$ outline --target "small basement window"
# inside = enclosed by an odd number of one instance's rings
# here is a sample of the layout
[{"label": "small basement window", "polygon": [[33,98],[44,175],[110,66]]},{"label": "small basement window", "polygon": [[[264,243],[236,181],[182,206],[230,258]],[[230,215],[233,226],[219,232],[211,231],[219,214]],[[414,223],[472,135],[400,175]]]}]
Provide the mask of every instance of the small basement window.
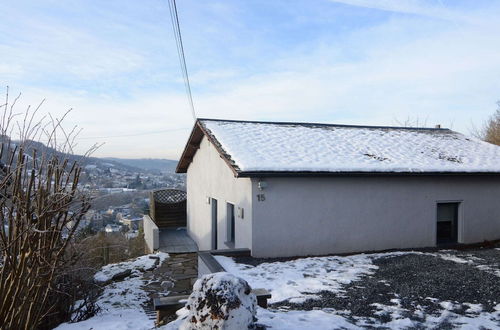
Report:
[{"label": "small basement window", "polygon": [[226,221],[227,225],[227,243],[233,243],[234,245],[235,239],[235,209],[234,204],[228,203],[227,202],[226,211],[227,217]]}]

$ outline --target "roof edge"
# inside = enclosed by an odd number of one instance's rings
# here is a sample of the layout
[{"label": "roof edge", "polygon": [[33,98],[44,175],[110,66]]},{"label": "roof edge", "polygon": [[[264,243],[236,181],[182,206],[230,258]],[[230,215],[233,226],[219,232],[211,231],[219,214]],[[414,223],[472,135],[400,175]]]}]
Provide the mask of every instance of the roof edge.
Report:
[{"label": "roof edge", "polygon": [[297,171],[239,171],[237,177],[245,178],[268,177],[339,177],[360,176],[364,177],[369,176],[447,176],[500,176],[500,172],[381,172],[383,171],[375,172],[345,172]]},{"label": "roof edge", "polygon": [[201,142],[204,135],[212,144],[213,144],[220,156],[229,167],[233,173],[236,178],[239,172],[237,168],[233,165],[227,155],[222,148],[216,137],[209,133],[200,121],[205,119],[197,119],[194,125],[183,152],[180,158],[175,171],[177,173],[187,173],[188,168],[191,163],[196,152],[200,147]]},{"label": "roof edge", "polygon": [[323,123],[305,122],[297,122],[275,121],[265,121],[243,120],[226,119],[210,118],[198,118],[198,121],[209,121],[222,122],[243,123],[264,124],[287,125],[294,125],[324,127],[333,127],[356,128],[389,129],[423,130],[440,131],[453,131],[448,128],[417,127],[394,126],[362,125],[336,124]]},{"label": "roof edge", "polygon": [[199,140],[195,138],[201,130],[199,126],[199,120],[196,120],[194,124],[189,137],[176,167],[175,173],[187,173],[187,169],[194,155],[194,153],[191,155],[190,147],[196,144],[198,147],[201,140],[201,137]]}]

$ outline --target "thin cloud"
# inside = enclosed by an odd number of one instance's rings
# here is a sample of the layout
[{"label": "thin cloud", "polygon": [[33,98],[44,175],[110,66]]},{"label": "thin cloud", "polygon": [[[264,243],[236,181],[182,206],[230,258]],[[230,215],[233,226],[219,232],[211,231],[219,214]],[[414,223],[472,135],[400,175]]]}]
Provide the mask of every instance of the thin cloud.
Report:
[{"label": "thin cloud", "polygon": [[376,1],[368,0],[328,0],[332,2],[353,6],[373,9],[397,13],[418,15],[435,18],[456,21],[470,21],[470,17],[461,13],[452,10],[444,5],[444,3],[440,0],[431,1],[413,0],[380,0]]},{"label": "thin cloud", "polygon": [[[454,129],[466,132],[472,118],[479,122],[494,111],[500,84],[500,47],[496,31],[500,30],[499,20],[484,20],[499,13],[498,7],[468,9],[439,7],[438,2],[408,1],[384,1],[375,9],[368,8],[368,1],[341,0],[321,2],[298,1],[296,6],[307,5],[308,19],[302,21],[300,10],[277,10],[291,4],[278,2],[253,6],[246,2],[212,3],[206,7],[198,2],[185,1],[180,9],[190,77],[198,116],[219,118],[332,122],[336,123],[392,125],[395,119],[426,118],[429,125],[454,123]],[[178,158],[189,134],[189,129],[166,132],[171,129],[191,127],[193,123],[180,77],[173,38],[169,34],[169,22],[152,11],[161,12],[160,2],[152,1],[157,7],[140,6],[141,16],[129,31],[124,19],[136,15],[135,6],[128,2],[130,12],[113,13],[117,6],[103,7],[94,29],[89,31],[84,24],[68,25],[60,21],[53,25],[50,18],[34,16],[33,24],[43,27],[44,35],[32,45],[24,34],[31,32],[28,26],[15,41],[0,34],[0,47],[8,47],[8,54],[0,50],[2,61],[0,77],[25,95],[22,105],[38,103],[43,97],[47,99],[44,109],[57,114],[74,107],[67,124],[83,127],[78,151],[95,142],[106,142],[96,156]],[[441,17],[467,17],[458,24]],[[44,41],[51,47],[42,48],[39,58],[33,55]],[[75,1],[80,5],[78,12],[86,11],[86,2]],[[312,19],[316,11],[324,18],[317,22]],[[57,77],[62,80],[61,85],[52,84]],[[33,72],[38,75],[36,80],[29,77]],[[105,27],[105,33],[93,33]],[[161,132],[151,136],[146,132]]]}]

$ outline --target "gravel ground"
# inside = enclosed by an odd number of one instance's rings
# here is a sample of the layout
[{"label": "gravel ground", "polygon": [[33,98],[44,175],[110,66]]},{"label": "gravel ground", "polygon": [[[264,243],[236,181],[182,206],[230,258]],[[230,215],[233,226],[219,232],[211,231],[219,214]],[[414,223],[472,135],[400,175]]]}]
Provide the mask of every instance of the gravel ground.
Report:
[{"label": "gravel ground", "polygon": [[[389,254],[383,257],[374,259],[373,264],[379,267],[373,275],[365,276],[360,280],[345,286],[341,295],[326,291],[319,292],[320,299],[309,299],[302,303],[292,303],[288,301],[272,304],[269,308],[283,310],[311,310],[315,309],[330,310],[343,315],[355,325],[362,319],[364,327],[383,328],[383,324],[392,321],[395,309],[399,315],[423,325],[414,328],[426,328],[425,323],[427,316],[439,317],[445,311],[470,317],[484,313],[494,313],[496,305],[500,304],[500,252],[497,244],[496,248],[465,250],[445,250],[430,252],[399,254]],[[450,329],[456,326],[443,317],[435,328]],[[239,260],[238,261],[254,265],[268,260]],[[481,304],[479,310],[473,308],[470,304]]]}]

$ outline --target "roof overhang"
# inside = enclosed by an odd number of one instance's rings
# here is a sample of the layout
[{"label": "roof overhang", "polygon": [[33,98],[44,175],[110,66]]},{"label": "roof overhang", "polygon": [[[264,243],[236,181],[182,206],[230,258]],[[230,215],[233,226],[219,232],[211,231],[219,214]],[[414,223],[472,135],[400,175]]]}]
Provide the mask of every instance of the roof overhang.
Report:
[{"label": "roof overhang", "polygon": [[425,176],[500,176],[500,172],[326,172],[304,171],[257,171],[253,172],[249,171],[242,171],[237,174],[238,177],[246,177],[250,178],[261,177],[350,177],[365,177],[369,176],[372,177],[389,177],[406,176],[416,176],[420,177]]},{"label": "roof overhang", "polygon": [[177,165],[176,169],[176,173],[187,173],[187,170],[196,152],[199,148],[200,143],[204,135],[203,130],[202,132],[201,126],[198,120],[197,120],[194,125],[185,147]]},{"label": "roof overhang", "polygon": [[231,160],[229,155],[225,153],[220,144],[213,135],[208,132],[202,124],[201,121],[203,119],[197,119],[195,123],[187,143],[179,161],[176,168],[176,173],[187,173],[188,168],[192,161],[196,152],[200,148],[200,144],[204,136],[214,145],[220,156],[226,163],[232,171],[235,177],[239,176],[238,169]]}]

